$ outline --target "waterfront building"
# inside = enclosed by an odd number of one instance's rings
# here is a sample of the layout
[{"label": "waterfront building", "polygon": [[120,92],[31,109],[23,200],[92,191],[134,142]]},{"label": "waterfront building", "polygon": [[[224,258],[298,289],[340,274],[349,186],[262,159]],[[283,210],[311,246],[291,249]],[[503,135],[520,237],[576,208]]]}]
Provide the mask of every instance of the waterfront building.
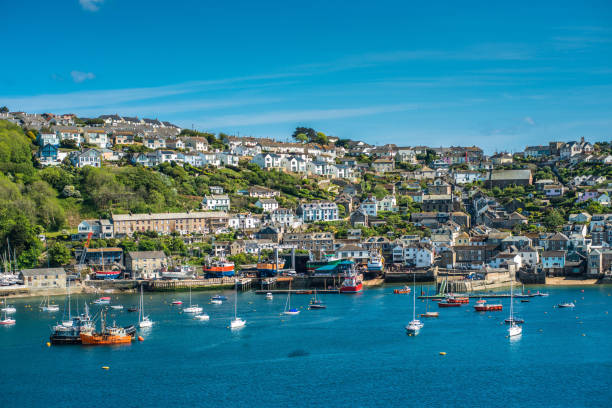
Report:
[{"label": "waterfront building", "polygon": [[204,233],[210,233],[227,227],[228,223],[228,215],[224,212],[188,212],[184,213],[122,214],[113,214],[112,219],[115,236],[130,235],[137,231],[153,231],[163,234],[169,234],[173,232],[177,232],[181,234]]},{"label": "waterfront building", "polygon": [[38,268],[34,269],[23,269],[19,274],[19,279],[22,280],[25,286],[33,290],[40,290],[56,288],[66,288],[66,272],[64,268]]}]

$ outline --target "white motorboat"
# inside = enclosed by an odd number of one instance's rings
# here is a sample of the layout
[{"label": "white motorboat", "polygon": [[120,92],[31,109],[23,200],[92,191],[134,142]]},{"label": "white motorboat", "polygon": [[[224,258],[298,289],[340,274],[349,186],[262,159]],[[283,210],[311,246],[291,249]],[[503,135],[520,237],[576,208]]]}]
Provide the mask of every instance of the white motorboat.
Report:
[{"label": "white motorboat", "polygon": [[201,321],[206,321],[210,320],[210,316],[206,314],[197,314],[199,315],[195,315],[194,318]]},{"label": "white motorboat", "polygon": [[222,300],[218,299],[212,298],[210,302],[213,304],[217,304],[218,305],[222,304]]},{"label": "white motorboat", "polygon": [[273,300],[273,294],[271,292],[267,292],[269,293],[266,293],[266,299],[269,300]]},{"label": "white motorboat", "polygon": [[556,306],[559,308],[571,308],[575,307],[575,304],[572,302],[564,302],[566,303],[561,303]]},{"label": "white motorboat", "polygon": [[124,308],[123,305],[111,305],[111,309],[118,310],[122,310]]}]

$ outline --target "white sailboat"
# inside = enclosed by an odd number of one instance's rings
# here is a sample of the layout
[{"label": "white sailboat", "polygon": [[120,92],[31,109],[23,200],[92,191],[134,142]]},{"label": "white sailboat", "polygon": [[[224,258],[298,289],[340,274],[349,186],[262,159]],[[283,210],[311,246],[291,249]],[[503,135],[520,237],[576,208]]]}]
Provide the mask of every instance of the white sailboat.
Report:
[{"label": "white sailboat", "polygon": [[230,329],[236,329],[244,327],[246,325],[246,321],[241,318],[237,317],[237,300],[238,296],[237,285],[237,280],[235,280],[235,311],[234,318],[230,323]]},{"label": "white sailboat", "polygon": [[72,327],[73,323],[73,322],[71,314],[71,299],[70,284],[70,280],[68,280],[67,293],[67,297],[68,305],[67,309],[68,313],[68,319],[63,321],[62,321],[61,325],[65,327]]},{"label": "white sailboat", "polygon": [[515,321],[513,313],[513,280],[511,280],[511,285],[510,308],[510,325],[508,329],[508,337],[512,337],[517,336],[522,334],[522,326],[521,326]]},{"label": "white sailboat", "polygon": [[191,286],[189,289],[189,307],[188,307],[182,310],[186,313],[201,313],[203,310],[203,308],[198,306],[197,304],[193,305],[192,306],[192,301]]},{"label": "white sailboat", "polygon": [[416,284],[415,275],[413,275],[414,279],[413,290],[412,289],[413,295],[413,318],[406,327],[406,330],[409,335],[414,336],[418,335],[421,329],[424,325],[420,320],[416,319]]},{"label": "white sailboat", "polygon": [[7,304],[7,298],[5,295],[3,306],[1,310],[3,312],[7,314],[11,314],[16,312],[16,308],[13,305]]},{"label": "white sailboat", "polygon": [[16,323],[16,320],[8,316],[7,312],[4,312],[4,316],[2,320],[0,320],[0,325],[8,326],[13,325]]},{"label": "white sailboat", "polygon": [[139,305],[138,311],[139,309],[139,327],[142,328],[147,328],[152,327],[153,323],[153,321],[149,319],[149,316],[144,315],[144,305],[143,288],[141,284],[140,298]]},{"label": "white sailboat", "polygon": [[283,314],[288,315],[296,315],[300,313],[300,311],[299,310],[295,308],[291,308],[291,280],[289,284],[289,289],[286,303],[285,308]]},{"label": "white sailboat", "polygon": [[42,311],[53,312],[59,311],[59,306],[55,304],[50,303],[50,297],[47,293],[43,299],[41,303],[40,308]]}]

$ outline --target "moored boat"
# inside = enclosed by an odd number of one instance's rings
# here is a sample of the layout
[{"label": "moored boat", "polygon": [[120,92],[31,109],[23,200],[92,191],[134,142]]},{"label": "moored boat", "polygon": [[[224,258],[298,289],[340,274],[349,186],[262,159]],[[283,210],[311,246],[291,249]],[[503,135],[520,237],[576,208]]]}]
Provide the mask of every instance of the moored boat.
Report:
[{"label": "moored boat", "polygon": [[394,289],[393,293],[396,294],[410,294],[411,292],[411,288],[407,285],[402,288],[398,289]]},{"label": "moored boat", "polygon": [[503,308],[502,304],[487,304],[485,300],[481,299],[482,300],[477,301],[475,305],[474,306],[475,311],[479,312],[496,311],[501,311]]},{"label": "moored boat", "polygon": [[[133,338],[126,328],[116,326],[116,325],[106,327],[105,322],[105,311],[102,311],[101,316],[101,328],[100,332],[90,331],[92,332],[81,332],[79,336],[83,345],[105,345],[130,344]],[[135,332],[135,327],[132,327]]]},{"label": "moored boat", "polygon": [[458,307],[462,306],[462,303],[456,302],[455,302],[442,301],[438,302],[438,307],[443,308]]},{"label": "moored boat", "polygon": [[93,301],[94,304],[103,305],[105,305],[110,304],[111,298],[109,297],[100,297],[100,298]]},{"label": "moored boat", "polygon": [[309,310],[318,309],[326,309],[326,305],[319,299],[318,300],[317,295],[316,288],[314,292],[314,296],[311,300],[309,304]]},{"label": "moored boat", "polygon": [[235,272],[235,264],[222,258],[220,260],[214,261],[209,262],[203,266],[203,271],[205,274],[206,278],[217,278],[230,277],[234,276]]},{"label": "moored boat", "polygon": [[575,307],[575,304],[572,302],[567,302],[563,303],[557,304],[557,308],[571,308]]},{"label": "moored boat", "polygon": [[421,314],[420,313],[420,317],[428,318],[432,318],[439,317],[439,312],[429,311]]},{"label": "moored boat", "polygon": [[369,260],[367,264],[367,271],[371,273],[379,273],[383,271],[384,269],[384,258],[378,253],[372,253]]},{"label": "moored boat", "polygon": [[273,300],[273,294],[271,292],[267,292],[266,295],[266,299],[269,300]]}]

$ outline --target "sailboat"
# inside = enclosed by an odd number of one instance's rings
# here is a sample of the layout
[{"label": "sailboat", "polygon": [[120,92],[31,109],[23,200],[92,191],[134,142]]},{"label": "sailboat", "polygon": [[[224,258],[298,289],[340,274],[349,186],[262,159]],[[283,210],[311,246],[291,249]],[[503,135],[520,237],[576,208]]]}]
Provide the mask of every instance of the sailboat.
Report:
[{"label": "sailboat", "polygon": [[420,317],[430,318],[439,317],[439,312],[431,311],[428,310],[429,296],[429,289],[427,293],[426,306],[426,312],[422,314],[420,314]]},{"label": "sailboat", "polygon": [[16,308],[13,305],[7,304],[7,298],[5,295],[3,306],[1,310],[3,312],[7,314],[11,314],[16,312]]},{"label": "sailboat", "polygon": [[50,303],[50,298],[48,294],[46,294],[41,303],[40,308],[42,311],[53,312],[59,311],[59,306],[55,304]]},{"label": "sailboat", "polygon": [[[413,336],[418,335],[421,329],[424,325],[420,320],[416,319],[416,290],[413,290],[413,318],[406,327],[407,334]],[[414,286],[416,289],[415,275],[413,275],[414,281]]]},{"label": "sailboat", "polygon": [[238,280],[235,280],[235,311],[234,318],[230,323],[230,328],[232,329],[236,329],[244,327],[246,325],[246,321],[241,318],[237,317],[237,300],[238,296],[237,285]]},{"label": "sailboat", "polygon": [[0,319],[0,325],[6,325],[4,326],[13,325],[16,323],[16,320],[8,316],[7,312],[4,312],[4,317],[1,321]]},{"label": "sailboat", "polygon": [[141,328],[145,328],[152,327],[153,323],[153,321],[149,319],[149,317],[144,314],[144,304],[143,291],[143,287],[141,284],[139,307],[138,309],[139,313],[139,318],[138,316],[139,323],[139,327]]},{"label": "sailboat", "polygon": [[71,314],[71,299],[70,284],[70,280],[68,280],[67,292],[67,301],[68,305],[67,309],[68,313],[68,318],[67,320],[63,320],[61,324],[65,327],[72,327],[73,323],[73,320]]},{"label": "sailboat", "polygon": [[512,337],[517,336],[522,334],[522,326],[520,326],[514,318],[513,313],[513,280],[511,280],[510,306],[510,325],[508,329],[508,337]]},{"label": "sailboat", "polygon": [[283,314],[288,315],[296,315],[300,313],[299,309],[291,308],[290,296],[291,294],[291,280],[289,284],[289,289],[286,303],[285,308]]},{"label": "sailboat", "polygon": [[192,304],[192,299],[191,290],[191,286],[189,289],[189,307],[188,307],[182,310],[186,313],[201,313],[203,310],[203,308],[198,306],[197,304],[193,305]]},{"label": "sailboat", "polygon": [[312,298],[309,305],[309,310],[316,309],[326,309],[326,306],[321,300],[317,299],[317,293],[315,288],[313,300]]}]

